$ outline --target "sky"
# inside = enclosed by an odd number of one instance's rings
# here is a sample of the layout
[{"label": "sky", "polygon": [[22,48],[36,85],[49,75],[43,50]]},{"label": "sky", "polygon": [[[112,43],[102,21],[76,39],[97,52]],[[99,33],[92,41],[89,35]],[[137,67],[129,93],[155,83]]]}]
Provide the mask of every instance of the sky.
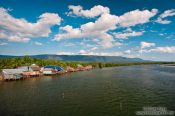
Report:
[{"label": "sky", "polygon": [[89,55],[112,56],[121,56],[133,58],[141,58],[146,60],[163,61],[175,61],[175,0],[100,0],[50,0],[0,0],[0,55],[26,55],[49,54],[56,54],[60,55],[64,54],[69,55]]}]

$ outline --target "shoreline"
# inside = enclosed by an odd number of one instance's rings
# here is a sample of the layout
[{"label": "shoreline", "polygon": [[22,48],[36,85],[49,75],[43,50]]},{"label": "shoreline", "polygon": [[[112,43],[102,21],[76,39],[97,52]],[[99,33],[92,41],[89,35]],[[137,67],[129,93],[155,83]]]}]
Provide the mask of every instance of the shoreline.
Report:
[{"label": "shoreline", "polygon": [[[76,69],[69,66],[67,68],[66,70],[57,71],[56,73],[52,74],[44,74],[40,69],[39,74],[35,75],[32,75],[26,76],[25,73],[29,73],[33,72],[36,73],[36,71],[30,71],[24,72],[20,74],[17,75],[22,76],[20,78],[16,79],[12,78],[6,79],[5,80],[2,73],[0,73],[0,81],[12,81],[21,80],[29,78],[35,78],[43,76],[47,76],[60,75],[68,73],[78,72],[83,71],[88,71],[94,69],[94,67],[93,67],[89,65],[90,66],[76,68]],[[13,74],[16,75],[18,74]],[[69,70],[68,68],[69,67]]]},{"label": "shoreline", "polygon": [[[58,73],[52,74],[43,74],[43,72],[39,72],[41,73],[38,75],[32,75],[28,77],[22,77],[18,79],[3,79],[3,76],[1,72],[0,75],[0,81],[10,81],[21,80],[29,78],[35,78],[45,76],[46,76],[61,75],[69,73],[77,72],[84,71],[89,71],[95,69],[111,68],[114,67],[129,66],[137,66],[141,65],[139,66],[144,65],[161,65],[166,66],[170,65],[173,66],[170,64],[156,64],[158,63],[152,64],[153,63],[149,64],[147,63],[145,64],[136,64],[138,63],[130,65],[125,64],[121,65],[121,64],[116,66],[104,67],[99,68],[101,67],[96,68],[98,67],[89,67],[91,68],[81,67],[80,69],[78,68],[72,68],[73,67],[67,66],[68,67],[73,69],[69,70],[71,69],[68,69],[60,71],[56,72]],[[23,74],[20,76],[25,76]]]}]

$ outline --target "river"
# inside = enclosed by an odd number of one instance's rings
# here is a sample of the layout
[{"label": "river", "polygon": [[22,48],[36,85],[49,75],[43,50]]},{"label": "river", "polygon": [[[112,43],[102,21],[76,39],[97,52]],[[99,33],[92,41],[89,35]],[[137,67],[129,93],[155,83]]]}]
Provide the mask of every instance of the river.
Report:
[{"label": "river", "polygon": [[175,111],[175,67],[171,66],[153,65],[143,65],[141,66],[125,66],[109,68],[96,69],[89,71],[76,72],[58,76],[48,76],[33,78],[28,79],[24,80],[5,82],[0,82],[0,116],[4,116],[8,115],[17,116],[119,116],[135,116],[137,111],[142,111],[144,107],[166,107],[168,110]]}]

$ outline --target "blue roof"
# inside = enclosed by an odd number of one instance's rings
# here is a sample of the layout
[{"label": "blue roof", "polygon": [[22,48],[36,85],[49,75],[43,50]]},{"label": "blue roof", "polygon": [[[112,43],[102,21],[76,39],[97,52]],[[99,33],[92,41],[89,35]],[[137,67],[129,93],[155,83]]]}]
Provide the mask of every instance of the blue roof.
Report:
[{"label": "blue roof", "polygon": [[58,71],[65,70],[61,67],[57,66],[44,66],[44,68],[49,68],[56,69]]}]

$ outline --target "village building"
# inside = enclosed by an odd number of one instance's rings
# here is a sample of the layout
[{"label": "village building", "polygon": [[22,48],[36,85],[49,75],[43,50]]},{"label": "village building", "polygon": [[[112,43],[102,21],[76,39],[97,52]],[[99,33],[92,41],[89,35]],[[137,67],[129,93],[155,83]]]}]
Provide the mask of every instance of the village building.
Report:
[{"label": "village building", "polygon": [[58,74],[59,71],[62,71],[65,70],[61,67],[57,66],[44,66],[41,70],[44,75],[51,75]]}]

